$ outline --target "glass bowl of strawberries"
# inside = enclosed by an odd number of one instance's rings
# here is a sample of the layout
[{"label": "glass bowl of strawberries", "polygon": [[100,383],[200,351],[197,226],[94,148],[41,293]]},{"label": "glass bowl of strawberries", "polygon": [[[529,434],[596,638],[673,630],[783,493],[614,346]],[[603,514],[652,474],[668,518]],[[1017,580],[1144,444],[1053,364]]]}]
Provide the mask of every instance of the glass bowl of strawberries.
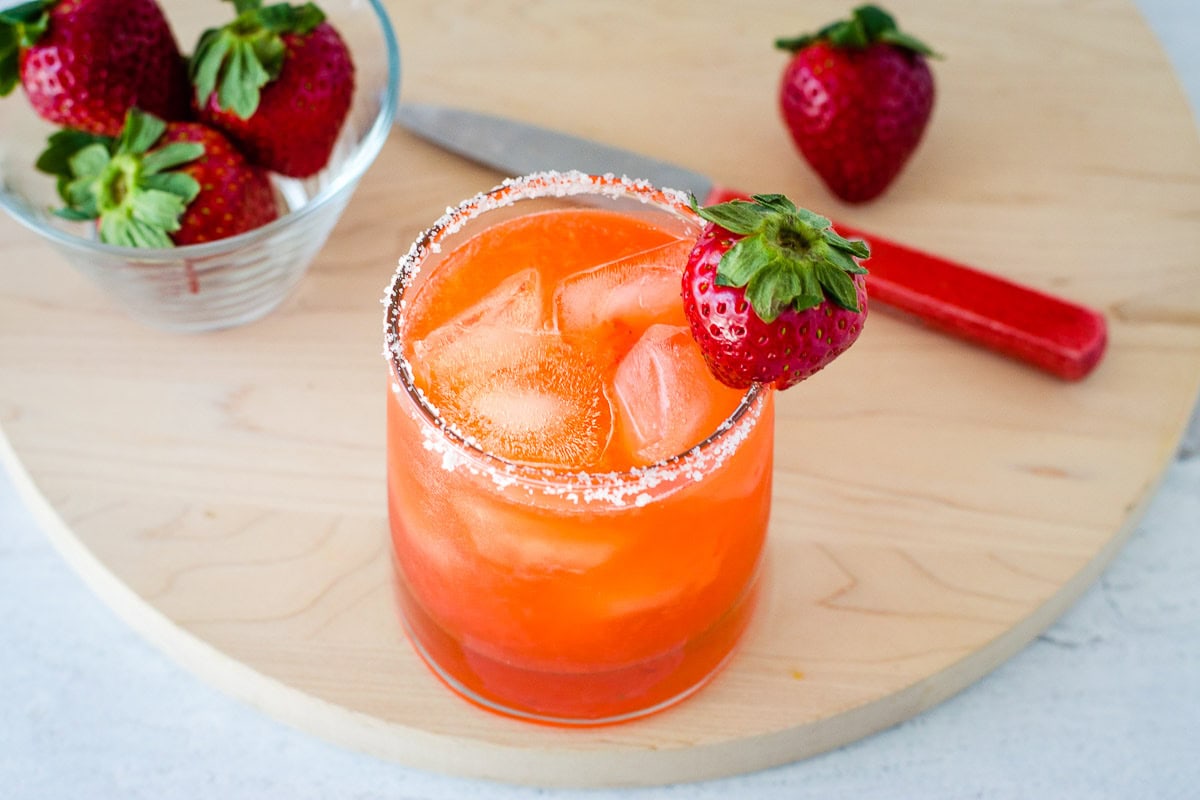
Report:
[{"label": "glass bowl of strawberries", "polygon": [[362,177],[378,155],[392,127],[399,85],[399,54],[394,32],[380,0],[200,0],[35,0],[7,6],[0,0],[0,111],[0,207],[51,244],[54,251],[103,290],[131,316],[155,328],[188,332],[218,329],[250,322],[274,310],[299,282],[332,231]]}]

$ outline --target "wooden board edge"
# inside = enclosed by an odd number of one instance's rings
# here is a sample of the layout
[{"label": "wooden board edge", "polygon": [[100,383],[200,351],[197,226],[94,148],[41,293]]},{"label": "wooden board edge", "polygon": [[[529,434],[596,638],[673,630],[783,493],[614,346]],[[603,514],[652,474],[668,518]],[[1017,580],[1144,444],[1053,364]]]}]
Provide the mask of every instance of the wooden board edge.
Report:
[{"label": "wooden board edge", "polygon": [[943,671],[878,700],[812,724],[716,744],[667,749],[645,747],[616,749],[521,748],[433,733],[385,721],[329,703],[254,670],[177,625],[119,580],[75,535],[42,494],[0,428],[0,463],[7,468],[18,493],[56,550],[96,596],[137,633],[187,671],[226,694],[294,728],[334,744],[413,768],[460,777],[547,788],[604,788],[650,786],[716,779],[792,763],[838,748],[894,726],[958,694],[1020,651],[1056,621],[1096,580],[1136,528],[1170,465],[1166,461],[1126,516],[1125,523],[1087,563],[1051,597],[1021,622]]}]

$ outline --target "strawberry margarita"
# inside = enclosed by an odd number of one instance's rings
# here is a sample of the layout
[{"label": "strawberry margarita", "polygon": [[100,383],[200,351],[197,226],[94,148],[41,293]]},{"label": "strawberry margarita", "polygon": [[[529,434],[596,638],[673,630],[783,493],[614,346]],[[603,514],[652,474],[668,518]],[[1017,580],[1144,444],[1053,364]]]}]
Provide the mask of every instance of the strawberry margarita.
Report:
[{"label": "strawberry margarita", "polygon": [[696,690],[725,662],[746,623],[769,516],[773,441],[773,396],[768,388],[732,389],[714,379],[689,331],[681,297],[681,275],[704,223],[679,195],[623,179],[547,173],[511,181],[452,210],[420,238],[404,259],[387,296],[386,336],[392,383],[387,406],[389,514],[401,611],[413,646],[444,683],[479,705],[514,716],[564,724],[596,724],[633,718],[667,706]]}]

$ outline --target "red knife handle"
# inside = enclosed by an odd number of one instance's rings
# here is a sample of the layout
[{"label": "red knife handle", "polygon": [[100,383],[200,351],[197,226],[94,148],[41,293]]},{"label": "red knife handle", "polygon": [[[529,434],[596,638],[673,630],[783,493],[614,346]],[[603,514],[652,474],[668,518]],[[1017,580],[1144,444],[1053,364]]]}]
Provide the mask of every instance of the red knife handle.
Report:
[{"label": "red knife handle", "polygon": [[[865,239],[871,247],[867,278],[869,298],[907,312],[934,328],[1027,363],[1067,380],[1079,380],[1088,374],[1102,358],[1107,342],[1106,318],[1097,311],[999,277],[836,222],[834,226],[844,237]],[[747,198],[746,194],[716,186],[705,200],[705,205]]]}]

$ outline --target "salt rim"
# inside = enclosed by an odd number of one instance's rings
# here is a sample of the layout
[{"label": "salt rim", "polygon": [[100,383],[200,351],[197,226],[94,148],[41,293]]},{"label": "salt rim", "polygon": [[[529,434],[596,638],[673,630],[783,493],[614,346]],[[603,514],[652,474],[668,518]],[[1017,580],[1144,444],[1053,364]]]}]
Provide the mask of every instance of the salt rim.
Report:
[{"label": "salt rim", "polygon": [[696,216],[685,193],[672,189],[658,189],[646,180],[611,174],[591,175],[577,171],[545,171],[507,179],[489,191],[479,193],[456,207],[451,207],[415,240],[406,255],[402,257],[382,301],[384,308],[384,353],[399,380],[389,382],[395,394],[407,393],[418,409],[410,414],[422,424],[423,448],[439,454],[444,471],[466,470],[472,475],[489,478],[498,489],[520,488],[531,494],[561,498],[573,504],[605,503],[620,508],[632,503],[639,508],[654,501],[652,489],[684,480],[699,481],[729,459],[754,428],[762,412],[770,388],[756,384],[748,390],[735,410],[711,435],[687,451],[651,465],[622,472],[592,472],[541,467],[513,462],[485,451],[476,440],[448,423],[415,383],[411,364],[404,354],[399,330],[403,327],[407,302],[404,297],[428,255],[440,252],[442,240],[486,212],[507,207],[521,200],[596,194],[614,199],[627,198],[666,207],[688,217]]}]

